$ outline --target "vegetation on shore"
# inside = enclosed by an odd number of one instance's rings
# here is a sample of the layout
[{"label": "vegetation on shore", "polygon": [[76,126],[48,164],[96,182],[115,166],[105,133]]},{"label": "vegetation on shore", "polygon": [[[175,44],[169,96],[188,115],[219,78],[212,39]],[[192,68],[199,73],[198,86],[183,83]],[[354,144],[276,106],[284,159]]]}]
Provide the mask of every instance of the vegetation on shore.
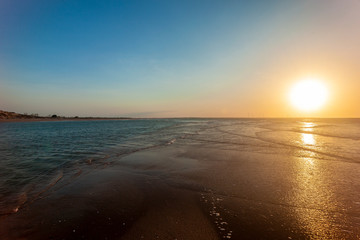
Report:
[{"label": "vegetation on shore", "polygon": [[37,114],[29,114],[25,113],[23,114],[12,112],[11,112],[0,110],[0,120],[16,120],[37,119],[41,120],[42,119],[56,119],[60,120],[71,119],[131,119],[127,117],[116,117],[112,118],[98,117],[77,117],[79,116],[71,117],[67,117],[59,116],[55,114],[46,116],[40,116]]},{"label": "vegetation on shore", "polygon": [[27,119],[42,118],[37,114],[21,114],[13,112],[11,112],[0,110],[0,119]]}]

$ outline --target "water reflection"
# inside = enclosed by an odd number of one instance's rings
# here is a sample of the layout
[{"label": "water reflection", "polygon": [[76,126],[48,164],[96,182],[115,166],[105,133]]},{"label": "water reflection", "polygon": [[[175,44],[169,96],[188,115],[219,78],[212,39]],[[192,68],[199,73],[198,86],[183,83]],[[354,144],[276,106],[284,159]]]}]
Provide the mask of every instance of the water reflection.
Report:
[{"label": "water reflection", "polygon": [[301,130],[308,132],[312,132],[314,127],[316,126],[315,123],[311,122],[302,122]]},{"label": "water reflection", "polygon": [[302,144],[304,148],[310,150],[300,150],[300,157],[296,157],[295,172],[296,176],[295,178],[296,184],[293,197],[294,205],[298,206],[295,210],[295,215],[299,224],[310,238],[326,239],[335,238],[338,234],[332,224],[334,211],[338,211],[336,204],[333,200],[333,194],[328,177],[322,166],[323,162],[319,162],[316,152],[311,151],[311,149],[321,150],[321,143],[317,141],[312,133],[314,129],[315,124],[310,122],[303,122],[300,128],[307,132],[299,134],[298,142]]},{"label": "water reflection", "polygon": [[315,141],[314,136],[313,134],[303,133],[302,134],[302,141],[304,145],[315,145]]}]

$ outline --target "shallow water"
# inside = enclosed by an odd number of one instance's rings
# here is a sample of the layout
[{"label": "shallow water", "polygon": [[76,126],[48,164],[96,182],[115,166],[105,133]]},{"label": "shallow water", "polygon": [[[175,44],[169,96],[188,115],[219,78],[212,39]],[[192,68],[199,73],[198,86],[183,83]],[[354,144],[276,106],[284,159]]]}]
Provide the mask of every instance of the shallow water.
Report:
[{"label": "shallow water", "polygon": [[105,121],[72,121],[50,122],[28,122],[0,123],[0,214],[8,214],[16,211],[23,203],[35,200],[47,191],[54,185],[78,176],[94,168],[103,167],[110,164],[116,158],[141,150],[174,143],[176,139],[187,134],[198,130],[208,121],[186,120],[168,120],[137,120]]},{"label": "shallow water", "polygon": [[[335,231],[352,231],[345,228],[347,222],[338,222],[340,218],[345,219],[343,214],[354,216],[349,221],[352,225],[360,215],[358,196],[359,190],[360,136],[360,120],[356,119],[148,119],[142,120],[96,121],[28,122],[0,123],[0,213],[5,215],[17,212],[24,204],[28,204],[71,182],[77,177],[87,174],[95,169],[108,167],[121,160],[123,156],[142,150],[175,144],[180,148],[184,146],[197,146],[214,151],[237,151],[242,153],[263,154],[283,157],[274,165],[256,162],[257,169],[243,169],[238,178],[261,185],[257,192],[250,187],[246,189],[229,184],[220,188],[229,190],[232,197],[260,202],[264,200],[293,209],[291,215],[307,232],[308,236],[318,237],[331,236],[344,236],[336,232],[321,233],[321,231],[331,231],[329,226],[341,226]],[[270,185],[278,180],[282,194],[268,192],[278,186]],[[260,171],[253,174],[248,174],[249,170]],[[245,158],[234,158],[239,161]],[[265,166],[261,170],[258,166]]]}]

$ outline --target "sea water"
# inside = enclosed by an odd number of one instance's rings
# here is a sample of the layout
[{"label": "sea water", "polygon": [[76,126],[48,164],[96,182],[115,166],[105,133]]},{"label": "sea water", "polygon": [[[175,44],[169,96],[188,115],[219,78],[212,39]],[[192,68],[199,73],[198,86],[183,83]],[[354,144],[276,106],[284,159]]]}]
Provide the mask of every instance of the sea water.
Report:
[{"label": "sea water", "polygon": [[357,166],[360,162],[360,119],[354,119],[142,119],[140,120],[56,121],[44,122],[6,122],[0,123],[0,214],[5,215],[17,212],[24,204],[28,204],[70,182],[88,172],[99,168],[110,167],[124,156],[135,152],[158,147],[164,147],[176,143],[179,147],[197,144],[202,146],[239,151],[259,152],[265,154],[279,154],[313,160],[348,162]]}]

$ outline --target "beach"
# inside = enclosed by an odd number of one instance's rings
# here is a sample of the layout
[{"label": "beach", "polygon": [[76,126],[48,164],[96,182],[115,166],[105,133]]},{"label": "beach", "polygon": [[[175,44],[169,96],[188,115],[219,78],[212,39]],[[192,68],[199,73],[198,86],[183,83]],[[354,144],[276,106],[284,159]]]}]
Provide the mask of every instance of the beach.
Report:
[{"label": "beach", "polygon": [[[344,154],[340,155],[312,148],[311,143],[306,147],[297,147],[283,137],[283,141],[265,141],[275,134],[259,131],[259,127],[274,126],[280,122],[268,121],[216,121],[210,123],[202,121],[196,128],[198,132],[188,132],[168,143],[120,155],[110,155],[105,161],[93,166],[82,167],[80,173],[73,173],[67,177],[65,170],[59,181],[52,180],[53,186],[32,200],[28,199],[15,213],[5,215],[1,217],[0,232],[2,239],[358,239],[360,235],[360,216],[358,196],[360,185],[357,180],[360,172],[358,159]],[[331,141],[322,135],[316,135],[315,140],[330,145]],[[290,124],[298,124],[306,126],[310,121],[295,121]],[[298,131],[289,131],[287,135],[296,134],[303,136]],[[310,122],[318,126],[324,123]],[[276,137],[282,136],[277,132]]]},{"label": "beach", "polygon": [[0,0],[0,240],[274,240],[360,240],[360,0],[272,1],[184,1],[154,0],[142,1]]}]

